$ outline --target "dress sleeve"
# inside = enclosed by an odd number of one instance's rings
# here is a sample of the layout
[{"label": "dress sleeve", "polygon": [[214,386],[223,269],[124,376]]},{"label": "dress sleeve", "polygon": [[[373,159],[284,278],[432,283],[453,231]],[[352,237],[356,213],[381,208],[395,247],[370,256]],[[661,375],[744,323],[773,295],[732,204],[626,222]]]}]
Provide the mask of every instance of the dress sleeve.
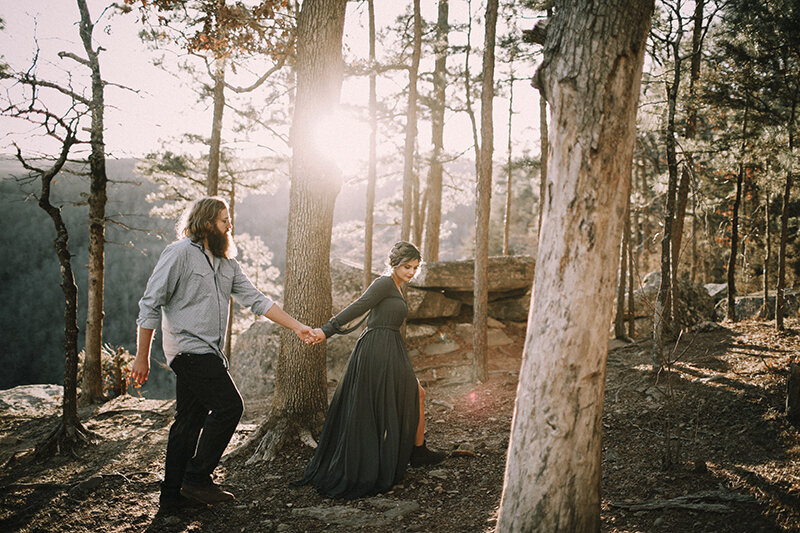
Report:
[{"label": "dress sleeve", "polygon": [[331,319],[321,328],[327,339],[335,334],[339,334],[343,333],[347,323],[366,313],[373,308],[382,300],[391,294],[392,286],[394,283],[389,277],[379,277],[374,281],[360,297]]}]

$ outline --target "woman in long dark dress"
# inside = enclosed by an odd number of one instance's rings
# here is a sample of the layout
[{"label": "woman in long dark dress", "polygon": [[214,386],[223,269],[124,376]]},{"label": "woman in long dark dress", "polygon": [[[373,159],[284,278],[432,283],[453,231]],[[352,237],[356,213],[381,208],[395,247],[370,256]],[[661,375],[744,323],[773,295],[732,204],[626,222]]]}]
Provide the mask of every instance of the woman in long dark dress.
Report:
[{"label": "woman in long dark dress", "polygon": [[351,331],[344,328],[347,323],[368,312],[367,325],[352,353],[344,375],[331,400],[317,450],[306,468],[301,484],[312,484],[321,494],[331,497],[355,498],[387,491],[402,479],[410,461],[413,467],[440,463],[446,454],[429,450],[424,441],[424,393],[414,373],[400,329],[408,311],[400,287],[415,275],[420,263],[420,253],[414,245],[402,241],[395,244],[389,256],[391,274],[378,277],[357,301],[351,304],[314,333],[320,339]]}]

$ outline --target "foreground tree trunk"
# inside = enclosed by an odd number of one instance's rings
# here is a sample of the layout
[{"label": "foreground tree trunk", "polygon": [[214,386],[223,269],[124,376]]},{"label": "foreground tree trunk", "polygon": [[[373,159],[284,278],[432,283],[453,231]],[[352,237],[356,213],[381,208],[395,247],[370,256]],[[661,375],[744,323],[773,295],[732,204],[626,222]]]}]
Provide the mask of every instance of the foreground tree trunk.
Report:
[{"label": "foreground tree trunk", "polygon": [[[790,205],[790,201],[793,178],[794,164],[790,164],[790,166],[786,176],[782,207],[778,262],[775,317],[776,319],[776,329],[780,331],[784,330],[784,313],[786,262],[786,252],[788,236],[788,229]],[[797,100],[792,103],[788,124],[788,146],[789,152],[794,158],[794,151],[795,145],[793,124],[795,124],[795,120],[797,109]]]},{"label": "foreground tree trunk", "polygon": [[[304,323],[317,326],[328,320],[331,314],[330,246],[334,203],[341,185],[341,173],[332,162],[326,161],[313,142],[315,123],[323,116],[332,112],[339,99],[342,80],[342,39],[346,0],[306,0],[302,5],[297,24],[296,102],[292,126],[292,140],[293,152],[288,231],[284,307],[287,313]],[[287,329],[281,329],[281,347],[277,362],[275,390],[269,416],[249,442],[257,442],[258,446],[248,462],[262,459],[271,460],[287,440],[299,437],[305,441],[318,429],[327,406],[325,344],[308,347]]]},{"label": "foreground tree trunk", "polygon": [[558,3],[547,31],[543,63],[535,77],[551,106],[550,159],[548,166],[548,200],[544,205],[541,242],[537,255],[533,297],[519,383],[498,523],[497,532],[593,532],[600,531],[601,423],[608,342],[608,328],[613,312],[613,298],[626,198],[629,193],[636,115],[644,52],[654,2],[617,0],[605,2],[567,1]]},{"label": "foreground tree trunk", "polygon": [[479,173],[477,177],[476,194],[475,247],[473,303],[473,360],[472,375],[473,381],[486,381],[488,377],[488,337],[487,333],[488,311],[488,250],[492,179],[493,139],[493,123],[492,119],[494,91],[494,56],[496,28],[498,12],[498,0],[488,0],[486,8],[484,50],[482,76],[481,107],[481,143]]},{"label": "foreground tree trunk", "polygon": [[107,200],[107,181],[105,158],[104,131],[104,83],[101,76],[98,53],[93,47],[92,38],[94,26],[85,0],[77,0],[80,16],[80,34],[83,46],[87,56],[85,61],[91,72],[92,81],[90,142],[91,152],[89,158],[90,175],[89,216],[88,293],[84,365],[83,363],[82,401],[92,404],[104,402],[101,358],[102,350],[102,335],[104,312],[104,276],[105,212]]},{"label": "foreground tree trunk", "polygon": [[[620,248],[620,258],[619,277],[617,287],[617,304],[614,324],[615,339],[625,340],[629,339],[625,330],[625,302],[626,282],[629,275],[628,270],[628,262],[630,243],[630,209],[631,205],[629,192],[628,198],[626,204],[622,242]],[[633,298],[631,293],[628,298]]]}]

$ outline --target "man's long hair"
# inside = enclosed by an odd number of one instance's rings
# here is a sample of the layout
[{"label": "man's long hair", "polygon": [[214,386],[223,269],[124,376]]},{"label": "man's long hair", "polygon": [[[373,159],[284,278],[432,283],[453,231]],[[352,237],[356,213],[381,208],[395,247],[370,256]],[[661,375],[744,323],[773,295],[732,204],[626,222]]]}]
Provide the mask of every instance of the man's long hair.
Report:
[{"label": "man's long hair", "polygon": [[[223,198],[217,197],[205,197],[196,201],[185,211],[176,224],[176,231],[179,238],[188,237],[194,242],[203,242],[203,240],[213,236],[216,232],[216,220],[221,210],[228,208],[228,204]],[[234,257],[236,254],[232,241],[229,243],[227,252],[224,257]]]}]

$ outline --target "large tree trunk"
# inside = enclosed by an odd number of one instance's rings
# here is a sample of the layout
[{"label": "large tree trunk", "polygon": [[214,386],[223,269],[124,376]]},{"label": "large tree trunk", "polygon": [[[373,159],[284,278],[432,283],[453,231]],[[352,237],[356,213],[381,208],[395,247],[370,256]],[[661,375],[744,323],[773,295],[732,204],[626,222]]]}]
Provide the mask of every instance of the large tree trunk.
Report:
[{"label": "large tree trunk", "polygon": [[[297,25],[296,100],[292,128],[293,157],[290,196],[284,305],[286,312],[305,324],[320,325],[331,317],[330,246],[334,203],[341,185],[341,175],[335,164],[325,160],[313,143],[315,122],[332,111],[338,102],[342,81],[342,36],[347,0],[306,0],[302,5]],[[327,406],[325,344],[308,347],[287,329],[282,329],[280,350],[277,363],[275,390],[269,416],[251,440],[260,443],[250,460],[272,459],[287,439],[307,437],[318,428]]]},{"label": "large tree trunk", "polygon": [[207,193],[210,197],[218,195],[221,140],[222,123],[225,104],[225,58],[217,58],[216,63],[216,71],[214,77],[213,100],[213,110],[212,129],[209,150],[209,161],[207,177]]},{"label": "large tree trunk", "polygon": [[601,423],[608,342],[608,328],[613,312],[613,295],[625,203],[629,193],[636,115],[643,60],[653,2],[615,0],[599,3],[576,1],[559,3],[548,28],[543,61],[536,78],[552,108],[550,159],[548,166],[548,198],[545,207],[528,329],[521,368],[497,531],[585,532],[600,531]]},{"label": "large tree trunk", "polygon": [[374,0],[368,0],[369,34],[369,62],[370,66],[369,79],[369,121],[370,127],[367,186],[365,214],[364,273],[363,290],[367,289],[372,281],[373,238],[374,226],[374,212],[377,169],[376,145],[377,141],[377,91],[376,87],[377,79],[375,60],[376,37]]},{"label": "large tree trunk", "polygon": [[433,77],[433,94],[431,106],[432,150],[427,187],[427,210],[423,256],[426,261],[438,261],[442,204],[442,159],[445,101],[446,73],[446,61],[448,52],[449,16],[449,0],[439,0],[438,7],[438,17],[435,29],[435,37],[434,50],[436,59]]},{"label": "large tree trunk", "polygon": [[411,233],[411,227],[414,201],[413,197],[414,163],[415,146],[417,134],[417,82],[421,50],[421,23],[420,0],[413,0],[413,16],[414,38],[411,64],[409,68],[409,80],[405,135],[404,158],[403,191],[403,205],[401,227],[401,240],[409,240]]},{"label": "large tree trunk", "polygon": [[104,312],[104,270],[105,212],[107,200],[107,181],[105,158],[104,131],[104,83],[101,76],[98,53],[93,47],[92,36],[94,27],[85,0],[77,0],[80,16],[80,36],[86,53],[91,74],[92,86],[90,140],[91,152],[89,158],[90,175],[89,218],[88,289],[87,316],[82,387],[82,401],[89,403],[99,403],[104,401],[101,358],[102,350],[102,335]]},{"label": "large tree trunk", "polygon": [[494,55],[498,9],[498,0],[488,0],[486,8],[484,50],[482,76],[481,107],[481,138],[480,165],[476,188],[475,250],[473,304],[473,360],[472,375],[473,381],[486,381],[488,377],[488,337],[487,332],[488,310],[488,249],[492,178],[493,148],[493,123],[492,119],[494,92]]}]

